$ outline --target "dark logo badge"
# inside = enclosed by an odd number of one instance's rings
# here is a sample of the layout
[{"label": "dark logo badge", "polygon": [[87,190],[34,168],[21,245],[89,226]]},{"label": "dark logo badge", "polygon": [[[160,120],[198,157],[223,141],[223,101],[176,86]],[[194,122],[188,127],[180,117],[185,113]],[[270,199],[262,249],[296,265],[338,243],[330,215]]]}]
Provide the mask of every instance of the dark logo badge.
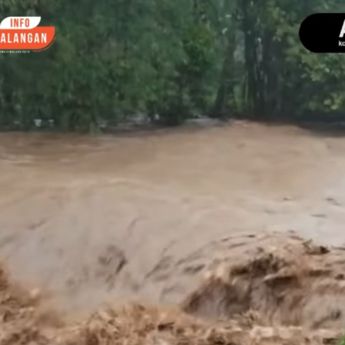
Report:
[{"label": "dark logo badge", "polygon": [[314,53],[345,53],[345,13],[320,13],[316,14],[313,14],[307,17],[301,24],[299,32],[300,39],[305,48]]}]

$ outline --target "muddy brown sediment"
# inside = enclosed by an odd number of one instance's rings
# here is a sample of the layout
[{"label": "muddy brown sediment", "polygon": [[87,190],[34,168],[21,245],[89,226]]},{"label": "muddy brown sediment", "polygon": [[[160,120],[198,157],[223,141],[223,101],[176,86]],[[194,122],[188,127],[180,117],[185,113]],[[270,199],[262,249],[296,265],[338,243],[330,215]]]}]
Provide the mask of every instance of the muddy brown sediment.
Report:
[{"label": "muddy brown sediment", "polygon": [[[129,344],[273,344],[332,344],[344,329],[344,258],[345,186],[345,140],[341,137],[325,137],[288,126],[266,126],[238,121],[228,126],[198,130],[183,129],[118,137],[107,136],[95,137],[67,135],[6,133],[0,136],[0,260],[10,273],[10,284],[1,289],[0,339],[3,345],[21,344],[123,344],[126,338]],[[301,237],[314,239],[320,246],[304,241]]]},{"label": "muddy brown sediment", "polygon": [[243,234],[294,230],[305,237],[319,240],[322,244],[341,245],[345,242],[343,231],[345,219],[345,186],[343,177],[345,173],[345,142],[343,138],[321,137],[296,128],[285,126],[267,126],[242,122],[236,122],[227,126],[197,130],[183,129],[119,137],[105,136],[95,137],[71,135],[0,133],[0,260],[5,262],[14,278],[24,284],[40,288],[44,294],[50,296],[54,305],[70,314],[88,314],[107,301],[136,299],[150,303],[175,304],[196,288],[195,273],[201,274],[210,261],[217,263],[218,258],[211,258],[216,248],[226,248],[226,241],[220,247],[219,240],[237,236],[230,242],[234,250],[247,244]]},{"label": "muddy brown sediment", "polygon": [[206,282],[183,301],[183,308],[186,312],[202,317],[228,320],[239,314],[254,310],[260,314],[262,323],[268,325],[302,326],[311,329],[317,329],[321,327],[332,328],[340,328],[345,327],[345,279],[344,275],[345,265],[345,251],[334,249],[330,251],[325,247],[293,238],[272,235],[257,247],[250,250],[240,258],[230,251],[223,263],[217,268],[207,274]]},{"label": "muddy brown sediment", "polygon": [[1,270],[0,281],[0,345],[24,344],[97,345],[124,344],[137,345],[142,344],[155,345],[196,344],[205,345],[228,344],[239,345],[248,344],[291,344],[337,344],[345,327],[345,282],[343,274],[345,267],[345,251],[340,249],[330,249],[304,241],[293,235],[287,236],[273,234],[258,241],[260,245],[248,246],[242,258],[230,250],[218,265],[205,272],[204,281],[199,287],[182,301],[180,307],[152,307],[138,304],[112,308],[108,307],[95,313],[81,321],[66,324],[55,314],[42,308],[42,302],[35,296],[16,287],[9,282],[6,273]]}]

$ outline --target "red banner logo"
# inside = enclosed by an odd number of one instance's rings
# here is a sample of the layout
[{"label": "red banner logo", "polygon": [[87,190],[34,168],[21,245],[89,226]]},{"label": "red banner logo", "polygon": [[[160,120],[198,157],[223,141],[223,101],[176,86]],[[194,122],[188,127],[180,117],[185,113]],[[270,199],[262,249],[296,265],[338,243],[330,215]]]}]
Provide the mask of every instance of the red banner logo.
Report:
[{"label": "red banner logo", "polygon": [[55,38],[55,27],[51,26],[38,26],[41,20],[41,17],[7,17],[0,23],[0,50],[39,51],[48,48],[53,42]]}]

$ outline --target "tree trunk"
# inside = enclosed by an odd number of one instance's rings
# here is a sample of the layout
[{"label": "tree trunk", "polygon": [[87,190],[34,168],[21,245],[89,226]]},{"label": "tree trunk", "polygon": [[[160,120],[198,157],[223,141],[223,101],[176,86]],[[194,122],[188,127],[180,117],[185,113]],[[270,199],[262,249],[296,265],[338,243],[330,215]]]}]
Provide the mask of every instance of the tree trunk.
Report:
[{"label": "tree trunk", "polygon": [[234,60],[234,54],[236,39],[236,31],[230,27],[227,33],[227,46],[225,50],[225,56],[224,56],[219,85],[216,98],[211,112],[211,116],[216,118],[219,117],[225,117],[226,113],[226,102],[231,91],[232,87],[232,71]]}]

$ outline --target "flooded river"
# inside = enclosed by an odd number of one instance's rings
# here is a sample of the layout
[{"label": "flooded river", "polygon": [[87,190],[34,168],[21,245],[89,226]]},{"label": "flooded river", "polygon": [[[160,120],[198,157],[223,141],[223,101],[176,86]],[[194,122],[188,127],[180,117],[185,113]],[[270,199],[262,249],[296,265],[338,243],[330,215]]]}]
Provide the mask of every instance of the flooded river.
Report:
[{"label": "flooded river", "polygon": [[293,230],[307,238],[314,238],[325,244],[343,245],[345,241],[345,138],[317,135],[298,128],[283,126],[270,127],[262,125],[239,122],[220,127],[197,129],[184,129],[116,136],[89,137],[85,136],[45,134],[0,134],[0,259],[6,263],[14,279],[31,287],[38,287],[55,303],[62,307],[80,311],[93,309],[109,298],[120,300],[139,298],[152,302],[175,303],[184,292],[184,286],[178,283],[167,285],[168,276],[154,274],[175,262],[190,259],[198,250],[223,237],[252,233],[285,232]]}]

